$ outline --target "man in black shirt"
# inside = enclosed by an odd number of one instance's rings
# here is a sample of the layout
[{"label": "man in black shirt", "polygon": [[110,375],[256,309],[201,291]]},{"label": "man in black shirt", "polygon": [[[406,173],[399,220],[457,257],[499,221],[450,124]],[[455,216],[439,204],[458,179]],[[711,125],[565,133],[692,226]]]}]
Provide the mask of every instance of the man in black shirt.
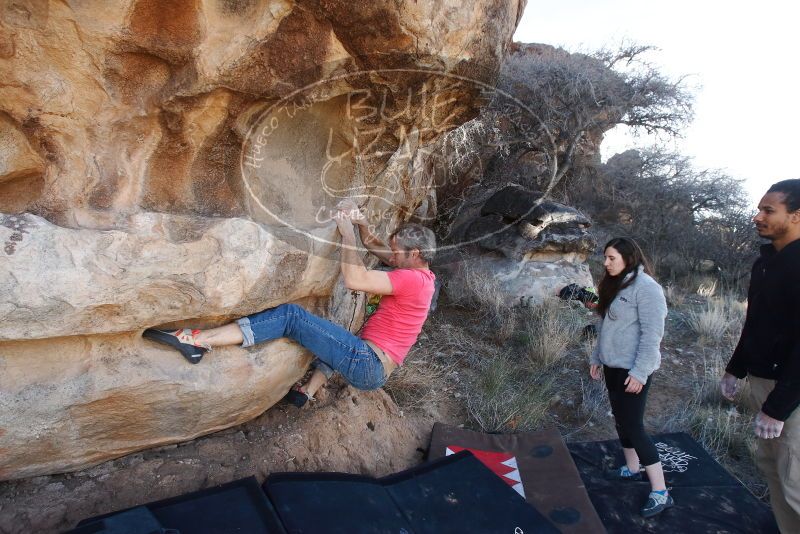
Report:
[{"label": "man in black shirt", "polygon": [[754,221],[759,235],[772,243],[761,247],[761,255],[753,266],[748,294],[748,308],[744,327],[738,344],[720,381],[722,395],[732,400],[737,390],[738,380],[748,376],[753,400],[761,408],[755,419],[755,434],[759,439],[755,461],[768,482],[772,507],[781,532],[800,533],[800,412],[797,408],[800,403],[800,178],[775,183],[760,201]]}]

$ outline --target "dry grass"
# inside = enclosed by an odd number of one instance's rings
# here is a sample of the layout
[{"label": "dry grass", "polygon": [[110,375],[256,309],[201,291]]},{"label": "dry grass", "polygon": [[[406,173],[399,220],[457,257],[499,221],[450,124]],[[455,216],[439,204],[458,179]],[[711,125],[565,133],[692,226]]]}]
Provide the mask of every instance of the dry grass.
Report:
[{"label": "dry grass", "polygon": [[417,409],[435,401],[442,392],[447,378],[447,374],[452,370],[451,366],[444,363],[443,354],[408,354],[413,363],[401,366],[392,373],[384,388],[399,407],[406,409]]},{"label": "dry grass", "polygon": [[[752,464],[752,455],[755,444],[755,438],[752,429],[753,414],[742,400],[732,403],[720,400],[713,401],[703,400],[698,395],[684,403],[676,406],[676,410],[661,419],[661,431],[669,432],[676,431],[688,431],[716,460],[724,465],[730,465],[735,461],[744,461]],[[719,377],[713,383],[700,388],[706,393],[717,386]],[[746,391],[739,394],[740,400],[747,397]]]},{"label": "dry grass", "polygon": [[681,287],[673,284],[664,287],[664,292],[667,303],[669,307],[682,307],[685,303],[686,299],[686,295]]},{"label": "dry grass", "polygon": [[701,368],[695,372],[693,392],[693,401],[696,404],[709,403],[719,403],[723,400],[719,387],[719,381],[724,372],[726,361],[719,351],[708,351],[704,350],[701,354],[703,364]]},{"label": "dry grass", "polygon": [[[729,471],[742,471],[739,462],[748,465],[750,472],[754,471],[754,461],[752,456],[755,445],[755,439],[752,429],[753,414],[740,404],[700,402],[695,398],[685,403],[678,404],[673,412],[662,415],[659,426],[661,432],[687,431],[720,463],[729,467]],[[756,494],[761,493],[761,488],[751,487],[751,491]]]},{"label": "dry grass", "polygon": [[736,405],[700,405],[693,411],[689,426],[691,432],[698,441],[720,462],[725,463],[728,457],[740,458],[751,456],[754,451],[755,439],[751,426],[752,414],[740,411]]},{"label": "dry grass", "polygon": [[[698,341],[702,363],[693,375],[690,397],[681,403],[676,403],[673,412],[663,414],[658,425],[663,432],[688,431],[721,464],[731,466],[733,462],[743,461],[751,465],[754,439],[751,423],[754,415],[746,400],[749,396],[747,384],[741,383],[736,402],[732,403],[722,398],[719,388],[719,381],[738,337],[745,306],[730,296],[709,301],[705,310],[695,315],[705,320],[689,324],[693,331],[702,337]],[[714,341],[709,347],[704,339]]]},{"label": "dry grass", "polygon": [[689,310],[687,317],[687,324],[692,331],[699,336],[700,345],[712,344],[718,346],[730,340],[732,333],[736,332],[741,326],[746,308],[744,303],[739,302],[734,297],[728,297],[708,299],[704,308],[700,310]]},{"label": "dry grass", "polygon": [[518,340],[522,342],[524,353],[534,368],[541,369],[553,367],[562,361],[570,345],[575,343],[585,319],[581,314],[564,302],[556,299],[548,299],[531,307],[519,309],[521,330],[518,335]]},{"label": "dry grass", "polygon": [[[467,412],[471,425],[484,432],[515,432],[532,430],[540,426],[549,416],[550,405],[554,398],[554,386],[565,355],[572,344],[576,344],[580,328],[585,324],[588,312],[572,308],[565,302],[555,299],[524,307],[505,293],[497,279],[464,264],[462,274],[464,283],[455,299],[448,293],[451,304],[469,310],[469,320],[463,329],[469,331],[474,341],[464,362],[470,377],[459,391],[465,400]],[[409,375],[407,379],[401,375],[398,380],[409,383],[410,390],[418,390],[418,381]],[[389,384],[394,396],[401,396],[399,385]],[[450,351],[445,346],[433,350]]]},{"label": "dry grass", "polygon": [[509,432],[531,430],[541,425],[548,417],[550,406],[555,396],[556,386],[565,357],[573,346],[577,347],[580,329],[586,321],[587,312],[581,308],[577,309],[558,299],[550,299],[528,307],[518,307],[507,311],[517,318],[506,320],[517,325],[514,335],[514,343],[500,343],[496,349],[482,354],[478,375],[467,397],[469,415],[479,429],[486,432]]},{"label": "dry grass", "polygon": [[405,364],[394,371],[389,378],[384,388],[397,404],[404,409],[421,409],[436,403],[442,395],[457,387],[461,380],[459,371],[464,361],[473,359],[477,343],[461,328],[443,321],[435,314],[425,325],[418,342],[409,352]]},{"label": "dry grass", "polygon": [[548,417],[548,411],[553,395],[553,374],[535,372],[526,358],[505,344],[494,342],[484,334],[491,327],[484,322],[466,322],[462,324],[450,324],[433,317],[425,326],[419,342],[408,356],[408,363],[395,371],[384,388],[401,408],[423,410],[443,401],[445,397],[463,399],[470,425],[483,432],[515,432],[532,430],[539,427]]},{"label": "dry grass", "polygon": [[479,429],[484,432],[511,432],[528,431],[538,428],[547,418],[548,411],[553,394],[552,378],[539,376],[534,380],[528,370],[521,366],[519,362],[498,352],[484,359],[475,384],[474,394],[467,396],[467,407],[469,415]]},{"label": "dry grass", "polygon": [[595,380],[588,377],[580,379],[581,393],[581,404],[580,409],[581,415],[591,419],[599,413],[606,413],[611,410],[605,385],[603,380]]},{"label": "dry grass", "polygon": [[483,316],[495,316],[501,314],[508,306],[507,299],[502,290],[501,284],[497,278],[484,271],[474,267],[468,262],[463,262],[460,277],[463,282],[463,288],[456,296],[448,293],[452,303],[456,305],[469,306]]},{"label": "dry grass", "polygon": [[514,302],[510,302],[508,297],[503,291],[501,282],[497,278],[482,270],[473,267],[466,261],[462,267],[461,276],[463,283],[463,289],[457,297],[450,295],[451,301],[455,305],[467,307],[476,313],[476,319],[489,327],[488,331],[496,341],[502,343],[511,338],[517,327],[517,316],[512,309]]},{"label": "dry grass", "polygon": [[594,335],[589,335],[581,340],[580,346],[581,348],[581,352],[585,357],[586,361],[588,362],[596,346],[597,342],[597,337]]}]

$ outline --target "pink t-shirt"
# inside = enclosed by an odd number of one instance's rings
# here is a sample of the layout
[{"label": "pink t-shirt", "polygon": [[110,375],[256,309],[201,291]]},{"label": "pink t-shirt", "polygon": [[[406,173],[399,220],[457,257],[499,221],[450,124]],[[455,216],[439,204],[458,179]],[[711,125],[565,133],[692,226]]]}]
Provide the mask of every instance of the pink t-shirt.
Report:
[{"label": "pink t-shirt", "polygon": [[395,269],[387,273],[393,288],[392,294],[383,296],[377,309],[363,327],[360,336],[363,339],[371,341],[386,352],[389,357],[400,366],[411,347],[416,341],[429,310],[434,290],[435,274],[428,269]]}]

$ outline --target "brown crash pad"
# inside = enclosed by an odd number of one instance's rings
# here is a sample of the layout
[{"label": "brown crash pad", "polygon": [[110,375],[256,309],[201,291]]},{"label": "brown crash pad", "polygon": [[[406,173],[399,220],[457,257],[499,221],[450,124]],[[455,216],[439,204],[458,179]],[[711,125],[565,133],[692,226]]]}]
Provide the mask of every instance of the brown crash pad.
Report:
[{"label": "brown crash pad", "polygon": [[564,533],[597,533],[606,531],[592,504],[568,449],[557,430],[551,428],[532,433],[510,434],[484,434],[442,424],[436,423],[433,429],[428,457],[432,460],[468,449],[489,468],[551,521],[554,526]]}]

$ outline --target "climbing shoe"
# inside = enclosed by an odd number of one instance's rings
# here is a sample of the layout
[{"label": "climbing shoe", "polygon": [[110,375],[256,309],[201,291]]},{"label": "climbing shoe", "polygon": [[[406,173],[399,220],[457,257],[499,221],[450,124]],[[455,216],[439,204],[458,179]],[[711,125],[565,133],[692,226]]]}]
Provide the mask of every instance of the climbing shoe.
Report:
[{"label": "climbing shoe", "polygon": [[674,506],[674,501],[667,491],[651,491],[648,498],[647,502],[641,510],[641,515],[646,518],[652,517],[660,513],[666,509]]},{"label": "climbing shoe", "polygon": [[283,399],[298,408],[302,408],[309,400],[314,401],[314,397],[309,395],[299,387],[292,387]]},{"label": "climbing shoe", "polygon": [[199,331],[186,328],[170,332],[153,329],[146,329],[143,333],[143,337],[169,346],[179,351],[190,363],[195,364],[200,362],[205,352],[210,351],[212,346],[196,342],[195,337]]},{"label": "climbing shoe", "polygon": [[643,476],[641,470],[635,473],[630,471],[627,465],[623,465],[623,466],[615,470],[610,473],[610,477],[617,480],[634,481],[643,481]]}]

